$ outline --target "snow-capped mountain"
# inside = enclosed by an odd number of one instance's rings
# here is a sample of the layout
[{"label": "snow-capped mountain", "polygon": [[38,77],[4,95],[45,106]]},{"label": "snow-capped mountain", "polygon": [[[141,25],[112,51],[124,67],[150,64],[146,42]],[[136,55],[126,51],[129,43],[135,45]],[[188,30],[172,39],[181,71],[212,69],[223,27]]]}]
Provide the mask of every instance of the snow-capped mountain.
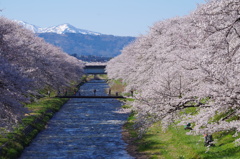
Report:
[{"label": "snow-capped mountain", "polygon": [[101,33],[91,31],[77,28],[71,25],[66,23],[67,24],[63,24],[51,27],[43,28],[21,21],[14,20],[14,21],[28,29],[34,32],[35,33],[56,33],[58,34],[73,33],[90,34],[91,35],[101,35]]},{"label": "snow-capped mountain", "polygon": [[39,33],[55,33],[59,34],[70,33],[74,33],[89,34],[99,35],[101,34],[96,32],[80,29],[75,27],[69,24],[64,24],[60,25],[46,28],[41,28],[39,29]]},{"label": "snow-capped mountain", "polygon": [[25,27],[25,28],[30,30],[35,33],[37,33],[40,27],[30,24],[26,23],[26,22],[14,20],[14,22],[16,22],[21,25]]}]

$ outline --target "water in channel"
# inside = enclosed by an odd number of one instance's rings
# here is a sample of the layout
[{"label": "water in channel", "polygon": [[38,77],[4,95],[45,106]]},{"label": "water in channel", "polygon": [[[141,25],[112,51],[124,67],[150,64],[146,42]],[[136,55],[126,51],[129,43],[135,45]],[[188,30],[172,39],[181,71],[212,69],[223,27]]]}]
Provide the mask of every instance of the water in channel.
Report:
[{"label": "water in channel", "polygon": [[[134,159],[125,151],[126,145],[121,136],[121,128],[129,114],[117,112],[120,107],[121,107],[122,103],[115,99],[90,98],[72,98],[54,116],[49,122],[47,128],[38,134],[38,135],[28,147],[27,146],[19,159]],[[93,90],[96,89],[96,95],[107,95],[104,90],[109,86],[102,80],[93,80],[80,87],[81,95],[93,95]]]}]

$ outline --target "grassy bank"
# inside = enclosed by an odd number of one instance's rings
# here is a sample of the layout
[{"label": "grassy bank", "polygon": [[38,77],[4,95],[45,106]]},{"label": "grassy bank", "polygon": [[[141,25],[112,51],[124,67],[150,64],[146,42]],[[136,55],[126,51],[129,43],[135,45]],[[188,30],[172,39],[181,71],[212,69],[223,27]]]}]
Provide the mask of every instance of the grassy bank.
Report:
[{"label": "grassy bank", "polygon": [[238,147],[233,143],[234,139],[237,139],[232,136],[236,132],[231,131],[227,132],[222,132],[214,133],[213,137],[216,142],[215,146],[209,148],[204,146],[204,140],[203,135],[199,135],[195,136],[191,135],[186,135],[186,131],[183,127],[175,126],[170,126],[168,130],[164,131],[161,128],[161,123],[155,123],[147,132],[141,139],[138,139],[136,130],[133,129],[134,119],[134,113],[129,118],[128,122],[124,125],[124,129],[128,131],[129,133],[125,140],[130,144],[135,145],[135,150],[139,153],[132,153],[133,149],[127,149],[131,152],[128,153],[135,155],[137,158],[141,158],[141,156],[146,156],[143,158],[156,159],[221,159],[240,159],[240,147]]}]

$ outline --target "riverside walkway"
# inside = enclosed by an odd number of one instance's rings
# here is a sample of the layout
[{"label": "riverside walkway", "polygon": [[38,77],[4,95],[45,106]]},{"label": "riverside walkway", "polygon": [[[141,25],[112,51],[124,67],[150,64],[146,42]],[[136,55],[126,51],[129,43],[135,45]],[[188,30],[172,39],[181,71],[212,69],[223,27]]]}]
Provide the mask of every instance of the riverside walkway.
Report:
[{"label": "riverside walkway", "polygon": [[[53,118],[49,122],[47,128],[40,133],[38,135],[28,147],[27,146],[19,159],[134,159],[125,151],[126,145],[121,136],[121,128],[125,121],[126,121],[129,114],[118,111],[122,103],[115,99],[107,98],[72,98],[62,107],[60,111],[55,114]],[[103,90],[109,86],[105,83],[100,83],[99,80],[92,80],[92,81],[81,86],[81,93],[86,96],[91,95],[93,88],[97,90],[96,94],[100,96],[107,96]]]}]

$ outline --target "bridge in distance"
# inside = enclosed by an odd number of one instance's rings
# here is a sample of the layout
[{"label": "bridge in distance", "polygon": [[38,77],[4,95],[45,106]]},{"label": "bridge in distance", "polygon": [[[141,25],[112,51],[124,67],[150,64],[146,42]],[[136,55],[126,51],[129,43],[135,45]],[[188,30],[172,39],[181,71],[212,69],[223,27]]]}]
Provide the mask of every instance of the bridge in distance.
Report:
[{"label": "bridge in distance", "polygon": [[[106,65],[86,65],[84,68],[84,73],[87,74],[91,74],[95,75],[100,74],[108,74],[105,71]],[[115,95],[110,94],[112,95],[100,96],[95,95],[91,96],[87,96],[78,94],[74,95],[72,95],[70,96],[66,95],[62,96],[57,96],[55,97],[62,98],[126,98],[117,94]],[[99,80],[100,82],[98,83],[106,83],[101,80]],[[96,83],[95,81],[94,83]]]},{"label": "bridge in distance", "polygon": [[105,70],[106,66],[107,65],[86,65],[84,68],[84,73],[87,74],[106,74]]}]

